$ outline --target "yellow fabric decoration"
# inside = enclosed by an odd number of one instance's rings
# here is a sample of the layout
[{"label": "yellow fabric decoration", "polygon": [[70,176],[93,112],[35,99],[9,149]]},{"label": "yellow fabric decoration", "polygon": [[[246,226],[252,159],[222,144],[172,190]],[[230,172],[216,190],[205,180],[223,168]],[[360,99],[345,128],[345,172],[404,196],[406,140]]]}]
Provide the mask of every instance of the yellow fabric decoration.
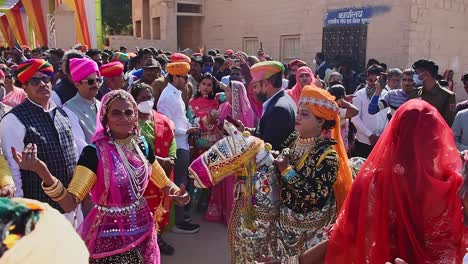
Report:
[{"label": "yellow fabric decoration", "polygon": [[18,202],[31,204],[32,203],[36,204],[42,208],[39,220],[33,231],[15,243],[15,245],[0,258],[0,264],[13,264],[36,263],[59,264],[67,263],[68,264],[81,264],[89,262],[89,253],[83,241],[76,232],[72,225],[68,222],[66,218],[56,210],[50,207],[48,204],[33,200],[21,198],[13,198],[14,201]]},{"label": "yellow fabric decoration", "polygon": [[172,184],[171,180],[167,177],[163,169],[157,161],[155,161],[152,165],[152,172],[150,180],[159,188],[162,189],[167,186],[169,186]]},{"label": "yellow fabric decoration", "polygon": [[14,181],[13,180],[12,175],[7,162],[4,156],[2,155],[0,155],[0,187],[3,187],[7,185],[14,185]]},{"label": "yellow fabric decoration", "polygon": [[93,171],[86,167],[81,165],[78,165],[75,170],[73,177],[70,183],[68,188],[68,192],[74,196],[80,204],[84,199],[89,193],[96,182],[97,178],[96,174]]}]

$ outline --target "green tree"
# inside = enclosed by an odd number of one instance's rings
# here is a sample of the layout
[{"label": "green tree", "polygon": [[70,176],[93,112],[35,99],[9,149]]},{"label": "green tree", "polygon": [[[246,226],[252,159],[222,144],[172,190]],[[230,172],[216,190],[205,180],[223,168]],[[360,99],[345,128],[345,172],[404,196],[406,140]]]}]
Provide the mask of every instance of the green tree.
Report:
[{"label": "green tree", "polygon": [[109,35],[131,35],[133,30],[132,19],[131,0],[102,0],[102,15],[104,34]]}]

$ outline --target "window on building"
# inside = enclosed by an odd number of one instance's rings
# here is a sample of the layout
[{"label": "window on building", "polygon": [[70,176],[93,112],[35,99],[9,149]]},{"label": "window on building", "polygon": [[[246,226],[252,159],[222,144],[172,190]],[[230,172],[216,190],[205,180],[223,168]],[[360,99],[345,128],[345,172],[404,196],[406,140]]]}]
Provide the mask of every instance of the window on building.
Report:
[{"label": "window on building", "polygon": [[156,17],[152,18],[152,39],[155,40],[160,40],[161,38],[161,28],[160,17]]},{"label": "window on building", "polygon": [[178,3],[177,6],[177,12],[182,13],[202,13],[202,7],[201,5],[191,4],[182,3]]},{"label": "window on building", "polygon": [[288,62],[293,59],[299,58],[300,56],[300,35],[284,35],[280,37],[281,44],[280,42],[280,57],[282,62]]},{"label": "window on building", "polygon": [[258,39],[257,37],[244,37],[243,40],[243,46],[242,50],[248,54],[249,55],[256,55],[257,52],[259,48]]},{"label": "window on building", "polygon": [[135,30],[136,36],[137,38],[141,38],[142,36],[142,30],[141,26],[142,26],[141,20],[137,20],[136,22],[135,20]]}]

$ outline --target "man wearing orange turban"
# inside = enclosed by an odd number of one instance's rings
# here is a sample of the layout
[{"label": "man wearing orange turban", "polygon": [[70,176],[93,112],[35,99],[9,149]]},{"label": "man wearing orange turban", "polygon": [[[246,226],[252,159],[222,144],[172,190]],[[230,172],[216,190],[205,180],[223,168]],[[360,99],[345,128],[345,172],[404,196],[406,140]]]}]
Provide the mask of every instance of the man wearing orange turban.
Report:
[{"label": "man wearing orange turban", "polygon": [[[352,184],[352,177],[345,148],[342,141],[340,131],[339,108],[333,96],[326,91],[312,86],[305,86],[301,94],[298,113],[295,125],[296,130],[284,144],[289,148],[283,149],[282,153],[276,160],[277,167],[281,174],[282,183],[280,213],[280,219],[278,223],[279,248],[281,256],[293,258],[326,238],[325,229],[335,222],[336,216],[340,209]],[[323,130],[331,130],[331,139],[322,137]]]},{"label": "man wearing orange turban", "polygon": [[[174,61],[168,64],[166,68],[168,72],[167,78],[168,84],[163,90],[157,102],[157,107],[158,111],[166,116],[174,122],[175,128],[175,138],[177,146],[175,167],[174,172],[174,181],[177,186],[186,185],[188,178],[188,170],[190,159],[190,150],[188,140],[188,136],[192,134],[198,133],[199,129],[192,126],[187,117],[186,112],[186,107],[182,95],[188,83],[188,74],[190,70],[190,65],[186,60],[186,56],[174,56]],[[192,224],[184,220],[184,206],[175,206],[175,217],[176,225],[171,231],[178,233],[192,234],[199,231],[199,225]]]}]

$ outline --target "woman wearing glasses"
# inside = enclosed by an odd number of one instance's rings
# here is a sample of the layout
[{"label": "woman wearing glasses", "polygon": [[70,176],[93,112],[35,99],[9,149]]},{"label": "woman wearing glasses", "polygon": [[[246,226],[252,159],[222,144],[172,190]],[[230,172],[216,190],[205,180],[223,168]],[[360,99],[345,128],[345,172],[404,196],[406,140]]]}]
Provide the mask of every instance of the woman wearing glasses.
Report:
[{"label": "woman wearing glasses", "polygon": [[24,171],[33,171],[37,174],[36,178],[41,182],[41,189],[64,210],[68,212],[72,211],[90,194],[92,200],[95,205],[91,210],[78,230],[90,253],[90,263],[125,263],[160,264],[159,248],[156,243],[156,233],[153,220],[153,216],[143,195],[150,181],[163,190],[179,205],[186,205],[190,199],[183,186],[179,189],[166,176],[160,165],[156,162],[154,153],[146,140],[139,135],[137,104],[128,92],[121,90],[115,90],[107,94],[103,99],[101,111],[98,115],[98,127],[92,139],[92,144],[87,146],[83,151],[68,189],[38,156],[41,150],[36,144],[29,144],[22,155],[13,150],[15,160]]}]

